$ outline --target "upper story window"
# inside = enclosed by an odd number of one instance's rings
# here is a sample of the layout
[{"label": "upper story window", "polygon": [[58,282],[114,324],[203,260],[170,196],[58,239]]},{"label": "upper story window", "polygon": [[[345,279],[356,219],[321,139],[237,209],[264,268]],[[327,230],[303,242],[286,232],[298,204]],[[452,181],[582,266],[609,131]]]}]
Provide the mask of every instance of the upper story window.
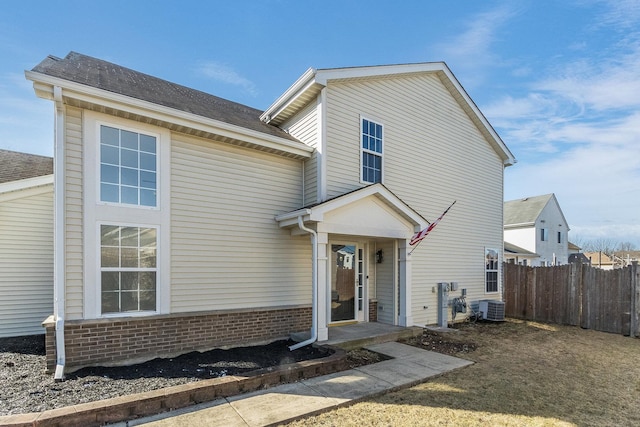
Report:
[{"label": "upper story window", "polygon": [[156,137],[117,128],[101,125],[100,130],[100,201],[104,202],[140,206],[157,207],[157,142]]},{"label": "upper story window", "polygon": [[540,235],[541,241],[548,241],[549,238],[548,233],[548,229],[544,228],[543,228],[541,229],[540,230]]},{"label": "upper story window", "polygon": [[378,183],[382,182],[383,125],[371,121],[363,118],[361,120],[361,133],[362,137],[361,154],[361,181],[367,183]]},{"label": "upper story window", "polygon": [[558,231],[560,232],[557,232],[557,243],[561,244],[562,242],[563,244],[562,239],[562,232]]}]

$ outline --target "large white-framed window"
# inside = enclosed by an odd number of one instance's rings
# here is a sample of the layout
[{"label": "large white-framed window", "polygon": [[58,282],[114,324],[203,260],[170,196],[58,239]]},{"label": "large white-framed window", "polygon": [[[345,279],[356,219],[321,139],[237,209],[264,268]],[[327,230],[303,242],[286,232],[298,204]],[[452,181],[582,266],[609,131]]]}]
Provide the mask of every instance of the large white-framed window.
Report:
[{"label": "large white-framed window", "polygon": [[170,265],[170,153],[171,135],[169,129],[86,110],[83,113],[83,217],[83,316],[87,319],[106,317],[140,316],[168,313],[170,309],[169,291]]},{"label": "large white-framed window", "polygon": [[361,128],[361,154],[360,158],[361,168],[361,181],[364,183],[379,183],[383,182],[383,125],[377,122],[361,116],[360,120]]},{"label": "large white-framed window", "polygon": [[99,224],[100,242],[100,262],[101,314],[105,315],[132,312],[157,312],[157,280],[158,276],[157,261],[157,244],[158,228],[154,226],[147,227],[106,224]]},{"label": "large white-framed window", "polygon": [[100,154],[100,202],[152,207],[157,207],[157,136],[101,124],[99,128]]},{"label": "large white-framed window", "polygon": [[485,248],[485,293],[494,293],[498,292],[499,264],[499,254],[497,250],[489,248]]}]

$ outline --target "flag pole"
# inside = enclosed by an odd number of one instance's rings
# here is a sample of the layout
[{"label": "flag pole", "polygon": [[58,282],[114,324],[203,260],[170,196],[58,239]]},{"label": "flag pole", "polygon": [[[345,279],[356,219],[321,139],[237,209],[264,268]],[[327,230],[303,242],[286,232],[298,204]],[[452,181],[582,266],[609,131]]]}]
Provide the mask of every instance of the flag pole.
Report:
[{"label": "flag pole", "polygon": [[415,234],[412,240],[419,238],[418,242],[415,242],[416,246],[407,254],[410,255],[417,249],[420,244],[429,233],[440,221],[450,209],[456,202],[455,199],[452,204],[432,223],[429,223],[428,227],[421,231]]}]

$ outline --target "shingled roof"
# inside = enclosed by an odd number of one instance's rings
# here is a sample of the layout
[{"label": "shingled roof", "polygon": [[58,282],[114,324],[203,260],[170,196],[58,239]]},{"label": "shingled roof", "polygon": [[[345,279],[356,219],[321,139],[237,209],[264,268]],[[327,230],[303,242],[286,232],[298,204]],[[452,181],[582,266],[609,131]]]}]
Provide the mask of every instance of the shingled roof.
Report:
[{"label": "shingled roof", "polygon": [[552,197],[554,197],[553,194],[548,194],[544,195],[508,201],[504,203],[504,225],[524,224],[533,223],[537,220],[542,211]]},{"label": "shingled roof", "polygon": [[31,70],[35,72],[81,84],[186,112],[293,141],[300,142],[279,128],[262,122],[259,118],[262,111],[158,78],[102,60],[71,51],[64,59],[49,56]]},{"label": "shingled roof", "polygon": [[53,174],[53,158],[42,156],[18,152],[0,149],[0,184],[7,182]]}]

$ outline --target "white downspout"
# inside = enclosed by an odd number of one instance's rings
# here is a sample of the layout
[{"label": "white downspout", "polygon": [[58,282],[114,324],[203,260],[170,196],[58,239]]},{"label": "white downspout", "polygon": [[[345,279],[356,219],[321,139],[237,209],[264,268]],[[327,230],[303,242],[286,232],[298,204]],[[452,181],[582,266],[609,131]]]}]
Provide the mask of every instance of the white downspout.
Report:
[{"label": "white downspout", "polygon": [[316,231],[305,226],[302,219],[302,216],[298,216],[298,225],[300,229],[311,234],[312,248],[312,318],[311,337],[306,340],[289,347],[290,351],[292,351],[313,343],[317,340],[318,324],[317,306],[318,304],[318,282],[317,278],[318,260],[317,254],[318,250],[318,239]]},{"label": "white downspout", "polygon": [[59,381],[64,380],[65,354],[64,323],[65,317],[65,248],[64,244],[65,218],[65,172],[64,149],[64,109],[61,86],[54,86],[53,91],[55,107],[55,119],[54,158],[54,277],[54,308],[56,351],[57,359],[54,380]]}]

